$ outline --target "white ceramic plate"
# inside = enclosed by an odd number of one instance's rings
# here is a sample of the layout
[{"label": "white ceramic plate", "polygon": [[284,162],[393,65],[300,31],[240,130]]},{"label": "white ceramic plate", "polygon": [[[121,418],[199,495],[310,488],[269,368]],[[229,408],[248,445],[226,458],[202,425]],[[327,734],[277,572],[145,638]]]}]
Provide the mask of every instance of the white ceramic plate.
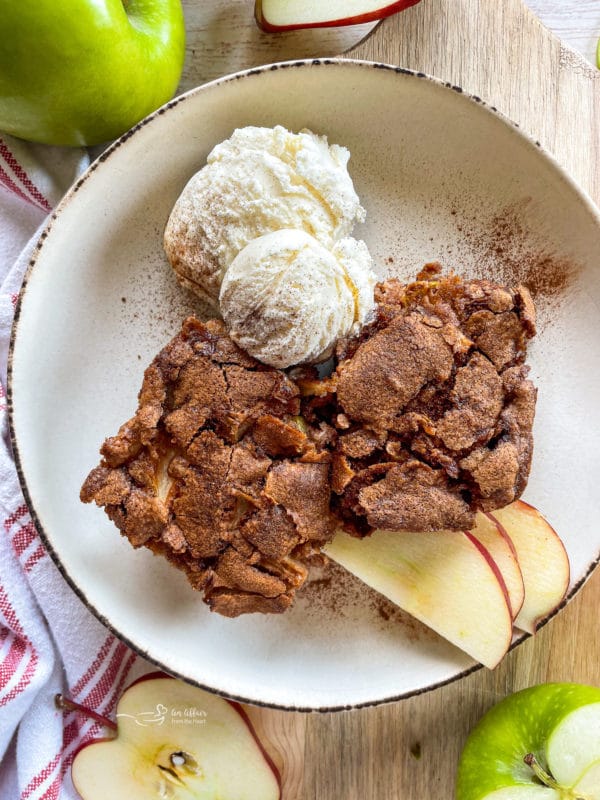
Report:
[{"label": "white ceramic plate", "polygon": [[475,665],[456,649],[380,601],[377,596],[337,570],[331,581],[313,583],[289,614],[226,619],[210,613],[180,574],[147,552],[133,551],[99,509],[79,503],[78,490],[89,469],[97,463],[99,444],[133,413],[144,368],[195,307],[193,298],[177,288],[161,248],[162,231],[171,208],[186,181],[203,164],[210,149],[239,126],[282,124],[296,130],[307,127],[351,148],[351,173],[369,217],[357,234],[367,240],[381,273],[412,277],[425,261],[438,259],[461,273],[528,281],[538,293],[541,332],[531,347],[530,360],[539,391],[534,464],[525,498],[543,511],[566,543],[572,566],[571,596],[590,571],[600,552],[600,424],[599,272],[600,220],[592,205],[542,149],[479,100],[426,77],[379,65],[328,60],[266,67],[211,83],[170,103],[111,147],[67,195],[44,233],[20,298],[14,332],[10,381],[13,441],[28,502],[44,539],[73,588],[105,623],[151,661],[193,682],[232,697],[285,708],[328,709],[371,704],[416,693],[464,675]]}]

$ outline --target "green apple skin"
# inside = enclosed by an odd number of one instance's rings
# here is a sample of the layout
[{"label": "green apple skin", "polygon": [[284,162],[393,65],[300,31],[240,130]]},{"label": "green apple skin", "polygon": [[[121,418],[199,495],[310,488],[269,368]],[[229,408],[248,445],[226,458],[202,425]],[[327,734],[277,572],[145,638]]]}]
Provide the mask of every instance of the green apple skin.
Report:
[{"label": "green apple skin", "polygon": [[511,695],[488,711],[469,735],[459,763],[456,790],[456,800],[480,800],[493,792],[506,787],[540,784],[534,780],[532,770],[522,761],[527,754],[533,753],[543,768],[547,769],[545,758],[545,746],[553,731],[568,714],[586,705],[600,702],[600,689],[585,685],[553,683],[536,686]]},{"label": "green apple skin", "polygon": [[185,35],[184,21],[180,0],[1,0],[0,23],[0,130],[24,139],[55,145],[94,145],[116,138],[145,116],[170,99],[175,92],[183,66]]}]

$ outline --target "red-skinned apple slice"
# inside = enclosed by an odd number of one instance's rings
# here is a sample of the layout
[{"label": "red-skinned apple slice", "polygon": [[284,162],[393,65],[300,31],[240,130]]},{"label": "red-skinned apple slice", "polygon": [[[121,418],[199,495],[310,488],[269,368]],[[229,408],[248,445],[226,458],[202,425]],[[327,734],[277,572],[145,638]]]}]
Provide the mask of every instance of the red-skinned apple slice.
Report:
[{"label": "red-skinned apple slice", "polygon": [[515,620],[515,625],[522,630],[531,634],[535,633],[539,623],[561,604],[568,588],[570,577],[570,568],[567,554],[562,542],[554,530],[537,509],[522,501],[518,501],[502,509],[494,511],[490,516],[499,523],[513,543],[522,573],[525,587],[525,599],[522,607]]},{"label": "red-skinned apple slice", "polygon": [[72,766],[73,784],[84,800],[105,800],[108,796],[114,800],[147,800],[167,798],[171,800],[217,800],[234,797],[238,800],[280,800],[281,795],[279,775],[261,745],[246,714],[237,705],[185,683],[160,674],[141,679],[124,692],[117,707],[118,734],[114,739],[91,742],[77,753]]},{"label": "red-skinned apple slice", "polygon": [[523,606],[525,595],[523,576],[518,561],[516,551],[512,542],[501,526],[492,517],[479,512],[476,517],[476,525],[470,532],[486,549],[499,569],[507,590],[513,621]]},{"label": "red-skinned apple slice", "polygon": [[340,531],[325,549],[326,554],[359,578],[478,661],[491,668],[496,666],[508,650],[512,634],[512,619],[506,590],[498,579],[498,569],[484,547],[468,533],[449,531],[426,533],[376,531],[361,541]]},{"label": "red-skinned apple slice", "polygon": [[255,15],[258,25],[267,32],[275,32],[307,28],[330,27],[359,24],[381,19],[417,4],[420,0],[341,0],[329,0],[325,3],[321,0],[255,0]]}]

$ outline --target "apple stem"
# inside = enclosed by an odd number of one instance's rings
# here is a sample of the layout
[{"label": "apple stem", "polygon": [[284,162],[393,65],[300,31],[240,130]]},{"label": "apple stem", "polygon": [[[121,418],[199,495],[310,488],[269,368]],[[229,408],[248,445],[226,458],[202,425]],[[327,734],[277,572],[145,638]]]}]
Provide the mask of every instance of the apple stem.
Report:
[{"label": "apple stem", "polygon": [[562,788],[551,775],[544,770],[539,763],[533,753],[528,753],[524,758],[524,762],[530,767],[538,779],[545,785],[550,788],[560,791],[563,789]]},{"label": "apple stem", "polygon": [[548,773],[540,765],[533,753],[528,753],[524,758],[524,762],[529,766],[540,781],[549,788],[556,790],[560,793],[560,798],[570,798],[570,800],[592,800],[584,795],[575,794],[572,790],[565,789]]},{"label": "apple stem", "polygon": [[116,732],[117,730],[117,724],[111,720],[84,706],[68,698],[61,694],[57,694],[55,697],[55,707],[60,710],[74,711],[82,713],[83,715]]}]

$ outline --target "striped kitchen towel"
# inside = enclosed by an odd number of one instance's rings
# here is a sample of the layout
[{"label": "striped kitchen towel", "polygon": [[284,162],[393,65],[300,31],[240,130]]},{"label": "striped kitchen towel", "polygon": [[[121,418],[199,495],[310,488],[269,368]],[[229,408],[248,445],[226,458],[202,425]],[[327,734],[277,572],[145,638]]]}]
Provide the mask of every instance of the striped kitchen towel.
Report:
[{"label": "striped kitchen towel", "polygon": [[100,726],[73,713],[56,711],[53,698],[59,691],[106,715],[111,715],[124,686],[151,668],[104,628],[68,587],[42,544],[24,502],[10,450],[6,404],[6,362],[14,309],[30,253],[49,212],[89,161],[86,151],[32,145],[4,136],[0,140],[0,424],[2,435],[0,446],[0,794],[2,800],[73,800],[78,797],[70,781],[70,762],[81,743],[101,734]]}]

